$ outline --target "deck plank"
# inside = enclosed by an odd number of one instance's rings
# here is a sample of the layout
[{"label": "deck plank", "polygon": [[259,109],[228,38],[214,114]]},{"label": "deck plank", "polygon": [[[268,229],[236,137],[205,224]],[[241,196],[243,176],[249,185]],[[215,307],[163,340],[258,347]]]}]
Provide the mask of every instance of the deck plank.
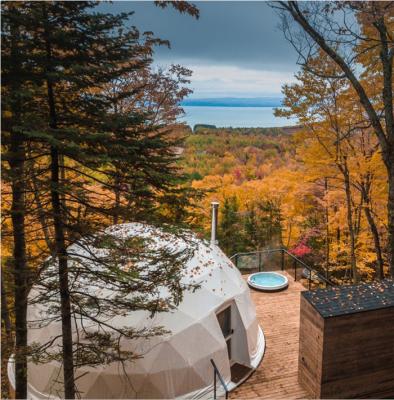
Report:
[{"label": "deck plank", "polygon": [[289,399],[300,399],[309,398],[308,393],[299,385],[297,376],[298,372],[299,322],[300,308],[300,292],[306,289],[300,283],[296,282],[285,272],[289,280],[289,286],[287,290],[274,293],[263,293],[251,289],[251,295],[256,307],[257,316],[266,338],[266,348],[264,357],[260,365],[247,381],[230,393],[230,398]]}]

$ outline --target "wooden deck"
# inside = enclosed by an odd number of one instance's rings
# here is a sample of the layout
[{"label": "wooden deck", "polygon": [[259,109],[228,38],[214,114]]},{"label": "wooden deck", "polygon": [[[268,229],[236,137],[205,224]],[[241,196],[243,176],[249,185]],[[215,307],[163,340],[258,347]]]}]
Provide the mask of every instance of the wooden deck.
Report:
[{"label": "wooden deck", "polygon": [[307,392],[299,385],[297,377],[298,371],[299,323],[300,307],[300,292],[306,289],[287,274],[289,281],[289,286],[287,290],[274,293],[263,293],[251,289],[252,298],[255,304],[257,316],[266,338],[266,348],[264,357],[259,367],[246,382],[230,393],[230,398],[237,398],[241,399],[248,398],[271,399],[299,399],[308,398]]}]

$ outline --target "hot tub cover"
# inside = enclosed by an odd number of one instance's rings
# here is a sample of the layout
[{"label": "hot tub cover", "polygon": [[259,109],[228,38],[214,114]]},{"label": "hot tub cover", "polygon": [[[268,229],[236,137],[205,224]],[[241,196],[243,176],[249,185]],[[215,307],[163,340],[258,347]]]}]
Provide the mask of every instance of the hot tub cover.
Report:
[{"label": "hot tub cover", "polygon": [[[182,397],[197,398],[207,396],[213,389],[213,370],[209,359],[213,359],[226,382],[231,386],[230,367],[226,344],[216,316],[216,311],[224,305],[233,302],[238,309],[246,335],[250,367],[256,368],[264,353],[264,336],[256,318],[255,309],[250,297],[249,289],[238,270],[217,246],[198,239],[190,233],[189,239],[181,239],[150,226],[137,223],[112,226],[108,232],[125,237],[140,237],[152,239],[152,246],[162,246],[165,242],[180,248],[187,246],[192,242],[197,245],[196,250],[185,266],[182,281],[186,283],[197,283],[202,286],[196,291],[186,291],[182,301],[175,311],[157,314],[152,319],[145,311],[131,312],[124,316],[114,318],[110,323],[114,325],[138,327],[151,326],[162,326],[172,332],[164,336],[135,341],[130,340],[123,345],[127,348],[140,353],[144,357],[122,364],[115,362],[97,367],[82,367],[77,370],[77,388],[82,398],[169,398]],[[28,384],[29,398],[55,398],[62,397],[62,370],[59,362],[53,361],[45,364],[28,363]],[[28,342],[46,343],[49,339],[62,333],[60,322],[52,322],[44,328],[29,329]],[[35,304],[28,307],[28,320],[33,321],[37,319],[44,306]],[[12,359],[8,366],[10,381],[15,382]],[[74,245],[74,253],[84,250]],[[73,325],[75,335],[78,327]],[[60,345],[59,340],[53,345]]]}]

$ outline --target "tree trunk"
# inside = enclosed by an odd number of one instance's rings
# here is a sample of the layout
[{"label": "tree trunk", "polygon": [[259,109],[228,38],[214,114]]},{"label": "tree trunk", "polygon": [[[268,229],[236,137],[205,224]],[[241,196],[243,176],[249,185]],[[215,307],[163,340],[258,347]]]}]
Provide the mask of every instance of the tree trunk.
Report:
[{"label": "tree trunk", "polygon": [[13,263],[15,310],[15,399],[25,399],[27,396],[27,357],[26,353],[27,343],[27,296],[28,270],[26,256],[25,223],[25,142],[21,132],[17,131],[14,127],[20,125],[21,117],[20,113],[22,109],[20,97],[21,85],[19,80],[20,74],[20,57],[17,42],[19,38],[19,26],[11,25],[11,55],[13,60],[14,70],[14,76],[12,84],[11,82],[13,99],[12,106],[12,123],[10,133],[10,148],[9,163],[11,171],[11,187],[12,195],[11,214],[13,237]]},{"label": "tree trunk", "polygon": [[344,178],[346,198],[347,212],[347,219],[349,232],[350,242],[350,258],[352,271],[353,283],[357,283],[359,281],[359,277],[357,269],[355,249],[355,235],[353,222],[351,193],[350,180],[349,173],[346,168],[343,172]]},{"label": "tree trunk", "polygon": [[4,283],[4,279],[3,268],[1,270],[1,316],[3,321],[6,334],[7,341],[8,343],[12,343],[12,329],[10,317],[9,312],[8,302],[7,298],[7,294]]},{"label": "tree trunk", "polygon": [[[51,198],[53,217],[55,236],[55,251],[58,262],[59,286],[61,308],[62,330],[63,373],[64,377],[64,395],[66,399],[75,399],[74,373],[71,310],[68,276],[68,261],[65,236],[65,231],[62,208],[60,189],[61,184],[60,179],[60,173],[59,154],[58,150],[55,146],[51,146],[50,152],[51,156]],[[49,126],[54,131],[58,128],[57,123],[57,115],[55,103],[55,97],[53,85],[50,76],[52,65],[52,53],[48,17],[45,4],[42,7],[45,24],[46,56],[47,58],[47,95],[49,110]]]},{"label": "tree trunk", "polygon": [[59,156],[56,148],[51,147],[51,199],[53,211],[53,215],[55,235],[55,250],[58,261],[59,273],[59,286],[61,302],[62,335],[63,357],[64,381],[64,393],[66,399],[75,399],[74,374],[73,351],[72,325],[71,316],[71,307],[68,278],[68,265],[67,252],[64,233],[64,224],[63,226],[61,203],[59,193]]},{"label": "tree trunk", "polygon": [[371,204],[367,203],[364,207],[364,211],[373,237],[375,250],[377,258],[377,268],[376,270],[378,279],[380,280],[384,278],[384,274],[383,267],[384,264],[382,254],[379,235],[375,222],[370,209],[370,205]]},{"label": "tree trunk", "polygon": [[119,223],[119,219],[120,199],[120,183],[118,177],[118,169],[117,171],[117,175],[115,179],[114,187],[115,195],[115,208],[113,218],[113,224],[116,225]]},{"label": "tree trunk", "polygon": [[[326,203],[325,210],[325,214],[326,234],[326,241],[325,245],[326,249],[325,248],[326,254],[326,277],[328,280],[329,276],[330,254],[330,240],[329,219],[329,209]],[[325,178],[325,195],[327,195],[328,191],[328,180],[329,179]]]},{"label": "tree trunk", "polygon": [[12,171],[12,198],[11,215],[13,227],[13,234],[14,246],[13,250],[14,270],[14,286],[15,308],[15,332],[16,338],[15,347],[15,376],[16,382],[15,397],[18,399],[23,399],[27,397],[27,360],[26,356],[27,338],[27,324],[26,320],[27,310],[27,278],[28,272],[26,258],[25,223],[25,204],[24,195],[25,191],[24,182],[24,149],[22,139],[20,134],[13,132],[11,135],[11,151],[13,155],[10,160],[10,164]]},{"label": "tree trunk", "polygon": [[[1,339],[2,351],[1,358],[3,371],[5,371],[7,367],[8,360],[11,355],[14,351],[13,344],[12,331],[12,327],[8,304],[7,293],[5,285],[5,281],[3,272],[3,268],[1,268],[1,307],[2,329],[4,326],[5,336],[4,338],[4,334]],[[11,398],[9,381],[5,378],[6,379],[2,379],[1,386],[2,393],[7,395],[7,398]]]},{"label": "tree trunk", "polygon": [[360,232],[361,226],[362,209],[363,211],[364,199],[362,195],[360,199],[360,204],[356,207],[355,208],[355,220],[356,218],[355,227],[355,236],[357,239]]}]

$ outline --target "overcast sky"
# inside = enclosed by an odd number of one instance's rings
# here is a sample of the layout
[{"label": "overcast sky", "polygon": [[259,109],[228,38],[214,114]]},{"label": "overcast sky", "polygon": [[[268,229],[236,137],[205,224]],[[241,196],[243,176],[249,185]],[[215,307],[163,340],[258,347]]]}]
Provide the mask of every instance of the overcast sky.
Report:
[{"label": "overcast sky", "polygon": [[280,95],[281,86],[285,83],[294,81],[293,75],[297,71],[296,54],[279,29],[279,18],[266,2],[248,2],[244,1],[230,2],[194,2],[200,10],[200,17],[197,21],[189,15],[181,14],[170,7],[163,9],[157,7],[150,1],[116,1],[111,4],[100,4],[102,10],[114,12],[127,11],[136,11],[130,20],[130,24],[134,25],[142,31],[153,31],[155,35],[171,42],[171,49],[158,48],[155,55],[155,63],[164,66],[177,62],[193,70],[192,87],[195,98],[232,96],[237,97],[255,97]]}]

